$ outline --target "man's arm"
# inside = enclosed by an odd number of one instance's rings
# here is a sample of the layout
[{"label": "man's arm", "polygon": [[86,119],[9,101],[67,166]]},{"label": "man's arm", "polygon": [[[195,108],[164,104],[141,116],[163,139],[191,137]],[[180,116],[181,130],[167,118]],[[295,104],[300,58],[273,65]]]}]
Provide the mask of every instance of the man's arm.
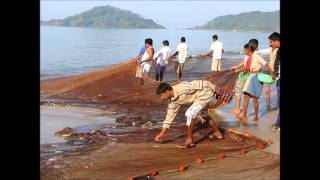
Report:
[{"label": "man's arm", "polygon": [[161,53],[161,51],[160,51],[156,53],[155,53],[153,57],[153,59],[155,59],[159,57]]},{"label": "man's arm", "polygon": [[243,63],[241,63],[237,65],[230,68],[230,69],[236,71],[234,72],[239,72],[241,68],[245,68],[244,67]]},{"label": "man's arm", "polygon": [[273,79],[276,79],[279,75],[280,60],[280,48],[279,48],[276,54],[276,58],[274,64],[274,70]]},{"label": "man's arm", "polygon": [[268,70],[270,75],[273,76],[274,74],[268,62],[265,66],[266,66]]},{"label": "man's arm", "polygon": [[178,56],[179,51],[177,51],[172,55],[171,55],[169,59],[170,59],[176,56],[177,54]]},{"label": "man's arm", "polygon": [[144,54],[140,54],[134,58],[137,59],[135,60],[141,59],[143,55]]},{"label": "man's arm", "polygon": [[211,50],[205,55],[208,56],[209,56],[213,54],[213,50]]},{"label": "man's arm", "polygon": [[155,141],[158,142],[160,142],[169,128],[177,114],[179,109],[181,105],[179,103],[171,102],[170,102],[169,106],[168,104],[167,114],[166,118],[163,123],[163,127],[160,133],[155,137]]}]

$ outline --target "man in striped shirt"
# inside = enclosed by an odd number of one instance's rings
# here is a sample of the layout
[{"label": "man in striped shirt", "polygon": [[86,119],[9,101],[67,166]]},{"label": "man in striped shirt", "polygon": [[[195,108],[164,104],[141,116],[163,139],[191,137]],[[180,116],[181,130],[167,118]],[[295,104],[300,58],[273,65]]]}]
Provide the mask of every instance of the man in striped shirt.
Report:
[{"label": "man in striped shirt", "polygon": [[167,114],[166,118],[163,123],[163,127],[161,131],[155,138],[155,142],[160,142],[169,128],[177,114],[179,109],[183,105],[191,105],[187,110],[185,114],[187,121],[186,125],[188,126],[188,136],[185,143],[184,147],[191,147],[196,145],[193,142],[193,130],[195,118],[198,116],[202,116],[214,130],[214,136],[220,139],[223,138],[221,133],[216,124],[211,117],[207,113],[210,101],[211,103],[215,96],[215,85],[208,81],[200,80],[194,80],[190,82],[182,82],[176,85],[172,86],[166,83],[161,83],[158,87],[156,93],[160,95],[160,99],[165,100],[170,100],[167,110]]}]

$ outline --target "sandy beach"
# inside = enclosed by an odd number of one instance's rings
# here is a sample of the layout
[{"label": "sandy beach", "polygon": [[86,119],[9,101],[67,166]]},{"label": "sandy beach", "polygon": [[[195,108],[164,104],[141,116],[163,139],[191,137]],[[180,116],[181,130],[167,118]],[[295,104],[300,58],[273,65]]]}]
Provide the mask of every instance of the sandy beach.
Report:
[{"label": "sandy beach", "polygon": [[[174,140],[165,144],[153,143],[153,139],[158,131],[158,127],[147,128],[123,126],[125,130],[139,130],[131,133],[110,132],[105,140],[93,143],[78,146],[71,151],[64,145],[57,144],[66,142],[63,138],[52,135],[55,131],[60,130],[66,127],[82,127],[82,131],[90,131],[96,129],[100,129],[109,130],[116,125],[115,120],[110,117],[107,112],[90,108],[70,106],[59,107],[47,106],[45,105],[41,107],[41,129],[42,141],[52,145],[51,148],[41,148],[44,149],[52,149],[52,153],[46,154],[42,157],[41,164],[41,179],[128,179],[131,177],[141,177],[135,179],[146,179],[153,170],[158,170],[158,175],[149,179],[256,179],[280,179],[280,138],[279,133],[271,132],[270,127],[278,113],[277,109],[266,113],[260,120],[256,126],[247,126],[242,123],[237,124],[234,128],[240,131],[247,131],[251,133],[259,139],[266,141],[271,139],[273,143],[262,151],[258,149],[253,149],[243,156],[239,152],[239,147],[235,147],[233,143],[238,143],[239,138],[235,140],[232,136],[226,135],[224,140],[211,139],[207,138],[203,139],[209,133],[207,129],[202,129],[195,134],[195,139],[201,140],[195,148],[183,149],[179,149],[175,148],[176,144],[183,142],[185,137],[175,138],[177,135],[185,133],[185,128],[176,127],[171,130],[167,138]],[[240,144],[245,150],[256,146],[258,140],[253,140],[247,139],[246,143]],[[205,159],[210,159],[199,165],[193,162],[198,158]],[[181,172],[178,169],[181,164],[190,165],[185,171]],[[217,158],[220,152],[226,153],[226,158],[222,159]]]}]

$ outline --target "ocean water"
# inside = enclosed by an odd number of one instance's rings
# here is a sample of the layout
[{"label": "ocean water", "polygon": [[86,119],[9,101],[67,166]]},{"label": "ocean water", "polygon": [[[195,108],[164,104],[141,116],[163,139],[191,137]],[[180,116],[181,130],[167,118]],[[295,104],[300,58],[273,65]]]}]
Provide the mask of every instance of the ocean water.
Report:
[{"label": "ocean water", "polygon": [[268,48],[268,37],[270,33],[254,32],[237,32],[225,31],[203,30],[186,30],[164,29],[108,29],[86,28],[62,27],[40,26],[40,65],[41,79],[45,79],[64,76],[74,75],[98,69],[125,61],[125,60],[136,56],[144,44],[144,39],[148,38],[152,38],[155,51],[158,51],[162,46],[162,40],[168,40],[170,44],[169,46],[174,52],[179,43],[181,36],[185,36],[189,49],[189,54],[208,53],[210,47],[212,34],[217,34],[220,40],[224,45],[225,51],[224,58],[241,58],[244,44],[248,42],[251,38],[255,38],[259,40],[259,48]]}]

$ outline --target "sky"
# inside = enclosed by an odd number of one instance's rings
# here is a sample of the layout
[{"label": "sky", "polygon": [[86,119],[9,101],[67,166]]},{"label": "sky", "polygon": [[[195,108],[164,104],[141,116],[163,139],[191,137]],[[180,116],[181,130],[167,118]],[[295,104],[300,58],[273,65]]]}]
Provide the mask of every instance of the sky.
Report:
[{"label": "sky", "polygon": [[145,18],[153,19],[157,23],[164,26],[169,29],[182,29],[202,25],[216,17],[224,15],[237,14],[244,12],[254,11],[258,10],[264,12],[280,10],[280,1],[275,0],[263,1],[262,0],[258,1],[221,1],[171,1],[173,2],[165,1],[92,1],[67,1],[59,0],[52,1],[46,0],[40,0],[40,20],[61,19],[83,12],[97,6],[109,5],[115,7],[125,10],[129,10],[140,15]]}]

